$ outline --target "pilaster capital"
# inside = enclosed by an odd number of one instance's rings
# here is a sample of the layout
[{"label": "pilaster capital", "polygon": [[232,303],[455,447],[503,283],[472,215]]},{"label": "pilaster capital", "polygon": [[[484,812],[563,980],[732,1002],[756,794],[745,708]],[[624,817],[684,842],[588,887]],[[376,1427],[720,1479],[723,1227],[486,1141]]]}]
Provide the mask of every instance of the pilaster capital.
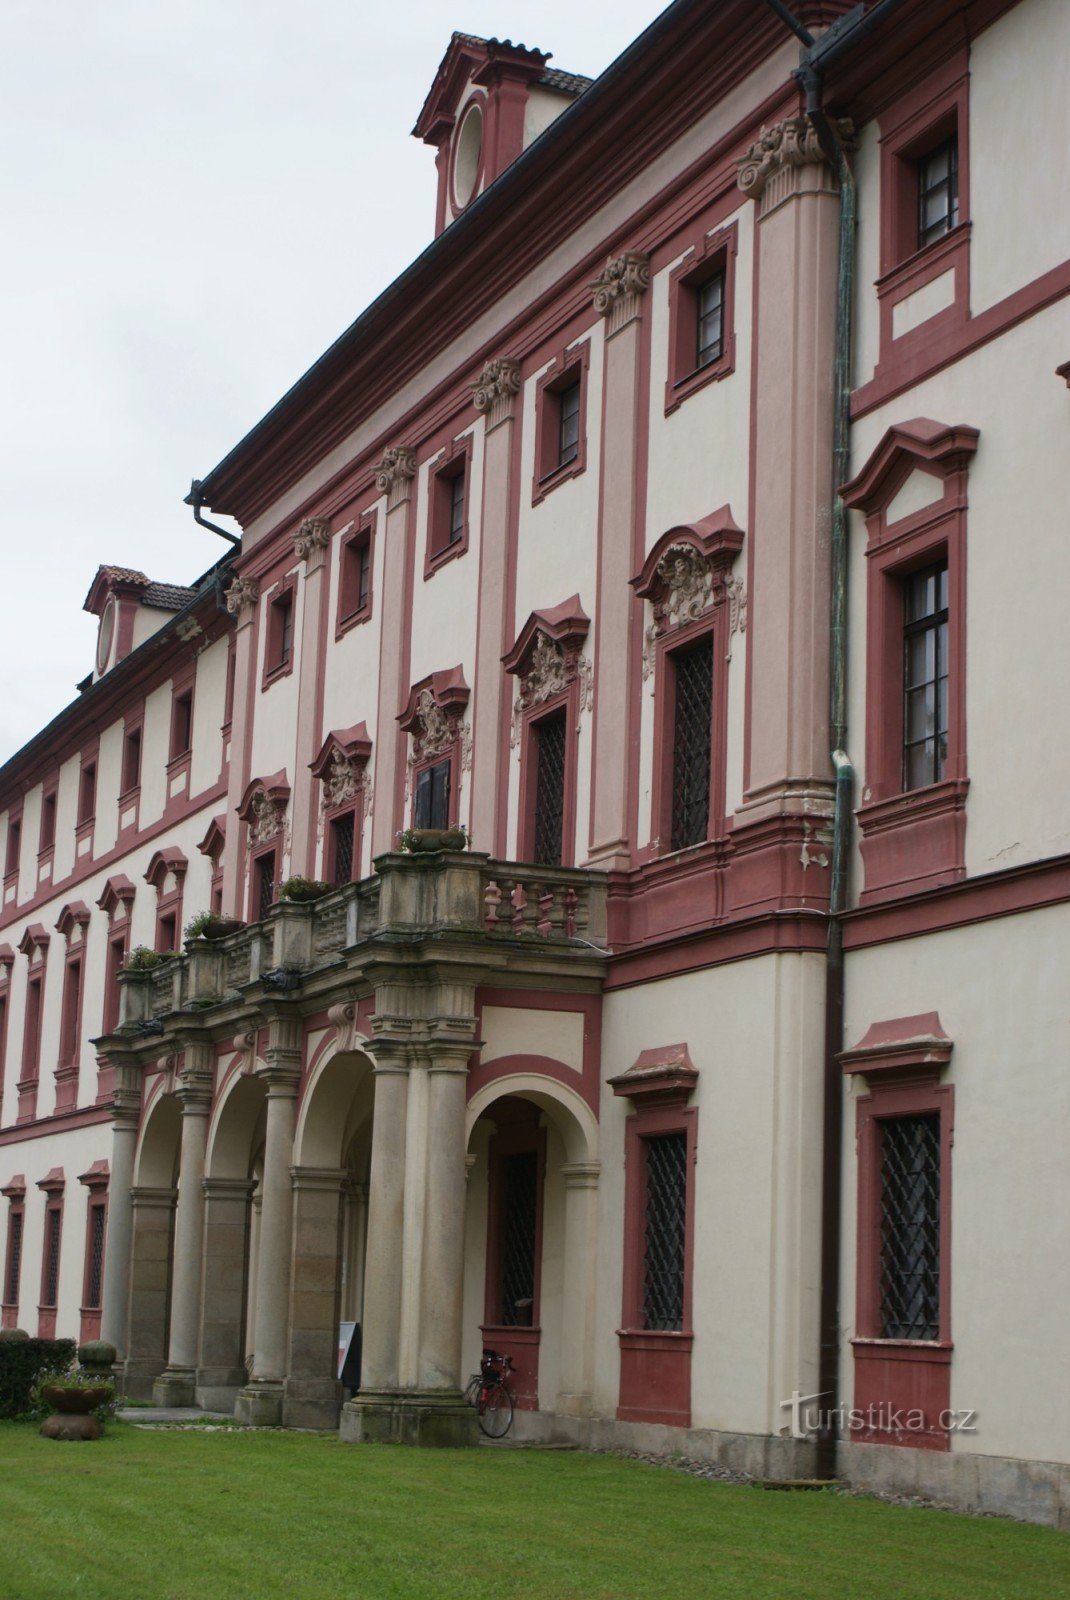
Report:
[{"label": "pilaster capital", "polygon": [[337,1169],[295,1166],[290,1169],[293,1188],[299,1191],[309,1191],[339,1194],[348,1177],[348,1171],[344,1169]]},{"label": "pilaster capital", "polygon": [[211,1109],[213,1082],[211,1075],[184,1071],[176,1081],[174,1093],[181,1106],[183,1116],[194,1116],[207,1117]]},{"label": "pilaster capital", "polygon": [[331,535],[330,521],[325,518],[308,518],[302,522],[294,539],[294,553],[298,558],[307,561],[314,553],[327,549]]},{"label": "pilaster capital", "polygon": [[235,617],[240,625],[250,622],[259,600],[260,591],[258,581],[250,576],[235,576],[225,593],[225,601],[228,612]]},{"label": "pilaster capital", "polygon": [[642,298],[650,285],[650,257],[643,251],[627,250],[618,256],[609,258],[600,277],[591,283],[594,307],[600,314],[609,318],[609,333],[614,332],[638,315]]},{"label": "pilaster capital", "polygon": [[101,1055],[97,1057],[98,1065],[111,1065],[115,1073],[109,1104],[114,1132],[137,1133],[140,1118],[142,1074],[137,1062],[124,1057],[117,1058],[109,1055]]},{"label": "pilaster capital", "polygon": [[245,1201],[251,1197],[256,1186],[256,1180],[225,1177],[203,1177],[202,1184],[204,1195],[208,1200],[236,1200]]},{"label": "pilaster capital", "polygon": [[382,458],[375,470],[377,489],[387,495],[387,511],[392,510],[409,500],[416,471],[416,454],[410,446],[395,446],[385,450]]},{"label": "pilaster capital", "polygon": [[519,362],[510,357],[498,357],[485,362],[479,379],[473,387],[473,403],[476,411],[486,414],[488,429],[494,428],[500,423],[513,417],[515,409],[515,399],[521,388],[521,370]]},{"label": "pilaster capital", "polygon": [[[765,129],[740,160],[737,181],[742,193],[760,203],[759,215],[763,216],[784,200],[806,187],[829,191],[834,185],[834,175],[813,123],[806,115],[788,118]],[[854,125],[850,119],[837,119],[835,125],[841,143],[848,151],[855,147]],[[817,170],[810,175],[822,179],[816,185],[803,183],[802,174],[806,168]]]},{"label": "pilaster capital", "polygon": [[564,1163],[560,1169],[566,1189],[597,1189],[602,1164],[598,1161]]}]

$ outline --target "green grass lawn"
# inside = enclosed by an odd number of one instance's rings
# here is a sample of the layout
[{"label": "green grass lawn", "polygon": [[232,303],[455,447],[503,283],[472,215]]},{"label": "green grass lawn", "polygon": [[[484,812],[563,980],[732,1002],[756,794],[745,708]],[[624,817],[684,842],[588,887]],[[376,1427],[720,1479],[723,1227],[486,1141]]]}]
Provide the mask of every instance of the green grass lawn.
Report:
[{"label": "green grass lawn", "polygon": [[1070,1595],[1070,1538],[1052,1529],[908,1509],[826,1493],[773,1493],[688,1478],[684,1474],[609,1457],[560,1452],[442,1451],[343,1445],[333,1436],[272,1433],[149,1432],[113,1422],[100,1444],[62,1443],[41,1439],[32,1425],[0,1424],[0,1598],[11,1600],[345,1600],[438,1597],[540,1600],[683,1600],[796,1600],[1056,1600]]}]

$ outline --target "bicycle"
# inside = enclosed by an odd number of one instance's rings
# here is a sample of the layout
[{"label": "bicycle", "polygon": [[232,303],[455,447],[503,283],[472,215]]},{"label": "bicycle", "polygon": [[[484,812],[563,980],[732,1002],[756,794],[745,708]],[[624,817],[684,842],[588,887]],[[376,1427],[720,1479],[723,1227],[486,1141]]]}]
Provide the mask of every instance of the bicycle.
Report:
[{"label": "bicycle", "polygon": [[480,1428],[485,1436],[496,1439],[504,1437],[513,1423],[513,1399],[505,1383],[512,1366],[511,1356],[485,1348],[480,1361],[480,1371],[472,1375],[465,1392],[465,1402],[477,1410]]}]

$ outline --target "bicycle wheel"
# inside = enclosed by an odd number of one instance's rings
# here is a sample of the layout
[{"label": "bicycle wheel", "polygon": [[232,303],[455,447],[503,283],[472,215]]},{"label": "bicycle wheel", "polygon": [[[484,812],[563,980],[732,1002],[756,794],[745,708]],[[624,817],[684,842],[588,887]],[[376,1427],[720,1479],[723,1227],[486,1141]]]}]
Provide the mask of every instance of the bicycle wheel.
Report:
[{"label": "bicycle wheel", "polygon": [[508,1432],[513,1420],[513,1402],[508,1390],[501,1383],[495,1383],[488,1386],[479,1413],[479,1425],[485,1435],[492,1438],[501,1438]]},{"label": "bicycle wheel", "polygon": [[478,1408],[482,1381],[481,1375],[477,1373],[471,1377],[464,1394],[464,1403],[474,1408]]}]

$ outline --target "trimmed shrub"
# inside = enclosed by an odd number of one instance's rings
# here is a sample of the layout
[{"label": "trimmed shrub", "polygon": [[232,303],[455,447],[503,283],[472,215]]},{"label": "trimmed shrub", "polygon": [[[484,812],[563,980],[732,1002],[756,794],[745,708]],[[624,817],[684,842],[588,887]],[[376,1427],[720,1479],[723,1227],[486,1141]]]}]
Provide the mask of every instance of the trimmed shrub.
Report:
[{"label": "trimmed shrub", "polygon": [[43,1371],[69,1368],[74,1361],[76,1342],[71,1339],[27,1339],[0,1341],[0,1418],[11,1418],[24,1415],[34,1410],[31,1394],[37,1375]]}]

